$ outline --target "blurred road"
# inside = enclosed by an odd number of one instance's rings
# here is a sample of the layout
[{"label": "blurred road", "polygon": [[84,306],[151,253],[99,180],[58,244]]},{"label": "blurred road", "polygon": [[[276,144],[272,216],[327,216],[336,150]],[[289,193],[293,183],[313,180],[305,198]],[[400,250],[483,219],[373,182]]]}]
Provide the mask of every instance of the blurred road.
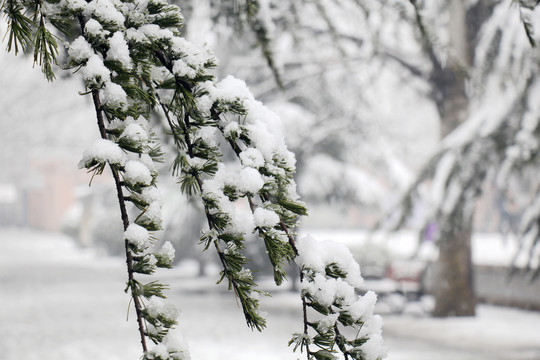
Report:
[{"label": "blurred road", "polygon": [[[123,291],[125,280],[124,263],[122,258],[98,258],[90,251],[82,251],[62,236],[12,230],[0,230],[0,359],[5,360],[131,360],[140,358],[139,341],[133,314],[126,321],[129,298]],[[299,297],[295,294],[281,291],[275,293],[271,299],[263,299],[263,310],[268,312],[268,327],[263,333],[253,332],[244,325],[241,312],[232,296],[222,287],[216,286],[214,278],[188,278],[181,268],[162,272],[159,277],[173,286],[168,298],[182,310],[181,327],[190,347],[193,360],[231,359],[239,360],[304,359],[306,355],[293,353],[287,345],[291,333],[302,329]],[[389,349],[389,360],[468,360],[527,360],[540,359],[539,313],[480,305],[478,318],[441,320],[409,315],[385,315],[384,337]]]}]

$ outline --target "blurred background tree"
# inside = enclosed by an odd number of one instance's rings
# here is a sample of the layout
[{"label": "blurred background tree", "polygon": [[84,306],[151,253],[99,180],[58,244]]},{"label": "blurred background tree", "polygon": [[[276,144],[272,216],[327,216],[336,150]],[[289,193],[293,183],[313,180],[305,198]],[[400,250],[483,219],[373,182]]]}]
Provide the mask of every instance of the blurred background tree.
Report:
[{"label": "blurred background tree", "polygon": [[[390,227],[420,226],[420,239],[430,225],[436,224],[436,239],[439,245],[435,316],[474,315],[476,299],[474,292],[471,253],[471,234],[476,229],[488,226],[484,219],[474,220],[474,213],[484,190],[484,208],[493,196],[500,198],[500,216],[505,217],[510,199],[499,194],[524,193],[537,188],[522,170],[524,157],[514,155],[527,132],[533,132],[535,81],[537,70],[534,27],[538,14],[533,4],[484,0],[420,1],[343,1],[336,3],[313,1],[268,1],[236,1],[230,7],[219,1],[197,2],[187,35],[203,38],[210,28],[213,35],[204,39],[213,44],[228,70],[247,79],[254,91],[281,114],[287,128],[286,132],[298,158],[298,180],[301,193],[313,210],[320,202],[340,204],[339,218],[348,220],[356,226],[369,226],[384,210],[392,211],[395,196],[410,185],[402,202],[401,213]],[[527,189],[507,188],[507,170],[516,158],[518,165],[510,175],[528,183]],[[528,138],[526,162],[534,158],[530,153],[535,142]],[[329,213],[319,216],[312,210],[311,217],[315,223]],[[521,230],[531,232],[531,219]],[[249,15],[242,16],[243,5],[250,9]],[[264,30],[253,27],[253,17]],[[362,209],[351,220],[352,209]],[[254,55],[262,50],[264,57]]]}]

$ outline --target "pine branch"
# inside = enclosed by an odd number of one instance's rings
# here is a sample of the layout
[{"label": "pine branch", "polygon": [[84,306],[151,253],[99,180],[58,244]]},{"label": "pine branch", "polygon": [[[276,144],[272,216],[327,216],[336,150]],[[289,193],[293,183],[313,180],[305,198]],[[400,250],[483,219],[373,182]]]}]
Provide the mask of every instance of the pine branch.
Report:
[{"label": "pine branch", "polygon": [[32,46],[32,28],[34,25],[31,19],[30,19],[24,15],[24,7],[17,0],[5,0],[0,7],[0,10],[4,10],[7,20],[8,30],[4,36],[4,39],[9,34],[7,46],[7,50],[10,51],[14,50],[16,56],[21,51],[25,51]]},{"label": "pine branch", "polygon": [[[293,235],[290,232],[287,226],[284,221],[280,219],[279,225],[286,235],[288,239],[290,245],[293,250],[297,257],[298,253]],[[239,159],[241,151],[238,145],[231,139],[226,139],[231,148]],[[253,201],[253,196],[247,195],[248,199],[252,213],[256,212],[255,211],[255,207]],[[304,210],[306,209],[302,207],[297,209],[299,215],[307,215],[307,211]],[[212,114],[212,118],[219,121],[220,114],[214,111]],[[263,200],[270,203],[270,199],[267,193],[263,195]],[[224,131],[222,127],[219,128],[222,132]],[[283,203],[280,205],[284,205]]]},{"label": "pine branch", "polygon": [[[261,293],[252,289],[256,286],[251,277],[239,276],[237,275],[243,271],[243,267],[246,259],[235,254],[229,255],[220,249],[219,242],[219,237],[205,239],[207,249],[211,241],[213,242],[223,268],[221,280],[227,278],[229,282],[230,289],[233,289],[235,295],[240,301],[246,322],[251,328],[255,328],[260,331],[265,327],[265,320],[258,313],[258,300],[254,299],[250,293],[255,292]],[[189,135],[192,125],[186,110],[183,114],[183,127],[175,126],[168,107],[157,97],[171,131],[171,134],[178,149],[186,147],[189,158],[195,158],[193,143]],[[208,226],[210,230],[221,231],[222,229],[216,214],[212,212],[208,202],[201,197]],[[202,195],[203,189],[203,182],[199,173],[194,173],[188,176],[192,177],[195,181],[197,193]],[[159,56],[161,63],[167,63],[164,54],[160,54]],[[181,128],[185,129],[182,131],[174,131]],[[241,247],[241,242],[236,244]]]},{"label": "pine branch", "polygon": [[[45,15],[40,11],[39,15],[40,19],[39,24],[34,37],[34,64],[40,64],[43,73],[49,82],[56,78],[55,77],[53,69],[53,65],[58,65],[57,60],[58,50],[56,41],[54,37],[45,26]],[[41,11],[42,4],[40,4],[40,9]]]},{"label": "pine branch", "polygon": [[[129,247],[129,243],[127,239],[125,239],[125,248],[126,262],[128,273],[128,285],[131,290],[132,299],[135,307],[138,326],[142,348],[144,353],[148,353],[148,348],[146,342],[144,321],[143,318],[142,306],[138,295],[138,291],[134,288],[136,283],[134,277],[133,255]],[[126,231],[130,223],[126,208],[125,199],[122,188],[122,183],[116,167],[109,163],[109,165],[114,179],[124,232]],[[96,113],[98,127],[102,138],[107,141],[108,137],[98,90],[92,90],[92,96],[93,102]]]}]

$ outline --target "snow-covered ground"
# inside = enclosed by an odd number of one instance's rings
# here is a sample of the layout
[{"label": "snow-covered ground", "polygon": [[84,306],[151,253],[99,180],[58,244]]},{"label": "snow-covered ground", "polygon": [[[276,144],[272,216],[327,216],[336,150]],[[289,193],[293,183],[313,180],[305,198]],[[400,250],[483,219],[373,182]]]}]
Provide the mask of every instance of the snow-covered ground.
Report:
[{"label": "snow-covered ground", "polygon": [[[0,344],[0,360],[119,360],[138,359],[140,355],[139,342],[133,316],[128,314],[128,296],[123,292],[125,280],[124,261],[120,258],[100,258],[90,251],[78,249],[70,240],[60,235],[0,229]],[[284,291],[274,292],[272,298],[263,300],[263,310],[268,313],[268,327],[262,334],[249,330],[244,324],[241,312],[231,294],[222,287],[214,285],[216,278],[192,278],[188,266],[171,270],[162,272],[159,276],[171,285],[170,298],[182,311],[181,328],[190,345],[193,360],[233,359],[237,360],[304,359],[305,355],[295,354],[286,346],[292,332],[301,330],[301,309],[298,295]],[[493,306],[481,305],[476,318],[433,319],[426,316],[412,304],[403,315],[383,315],[385,323],[383,334],[389,350],[388,360],[444,360],[448,359],[501,360],[540,359],[540,313]]]}]

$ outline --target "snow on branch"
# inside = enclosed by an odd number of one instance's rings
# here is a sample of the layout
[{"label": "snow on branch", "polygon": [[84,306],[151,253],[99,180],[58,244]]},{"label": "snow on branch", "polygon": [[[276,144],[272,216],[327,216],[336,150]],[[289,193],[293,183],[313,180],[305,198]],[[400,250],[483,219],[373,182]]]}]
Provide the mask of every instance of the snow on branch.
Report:
[{"label": "snow on branch", "polygon": [[[217,82],[209,71],[217,65],[217,60],[209,49],[189,42],[180,35],[184,17],[178,7],[163,0],[91,0],[63,0],[47,3],[45,15],[41,2],[37,9],[14,0],[7,0],[1,4],[10,21],[9,47],[34,46],[48,78],[52,77],[51,62],[55,61],[56,45],[50,38],[44,19],[48,19],[67,48],[67,67],[82,75],[86,93],[91,96],[101,137],[84,153],[79,166],[97,175],[109,168],[115,183],[116,193],[124,228],[124,242],[128,277],[126,290],[134,303],[144,360],[186,360],[190,358],[187,346],[176,330],[179,312],[165,297],[167,286],[158,281],[145,280],[144,275],[152,274],[159,268],[171,268],[176,253],[170,242],[160,246],[153,234],[162,228],[162,201],[157,185],[158,174],[155,163],[161,161],[160,143],[150,130],[149,119],[157,113],[164,119],[175,147],[172,171],[179,179],[181,190],[191,196],[196,196],[203,205],[207,222],[200,239],[206,248],[214,247],[222,265],[220,281],[226,280],[239,301],[248,326],[262,331],[266,322],[259,308],[259,296],[265,294],[258,289],[244,253],[246,238],[254,234],[264,243],[276,284],[281,284],[287,275],[284,267],[298,256],[302,274],[302,303],[327,317],[316,324],[304,322],[320,334],[312,337],[306,329],[300,340],[326,346],[325,350],[314,352],[307,349],[308,358],[334,359],[334,344],[346,358],[378,360],[383,357],[380,317],[372,316],[374,293],[358,298],[354,289],[362,282],[358,267],[347,250],[339,246],[328,246],[307,240],[297,245],[295,231],[299,216],[308,214],[297,193],[294,178],[296,160],[285,144],[278,116],[256,100],[243,81],[230,77]],[[235,208],[240,201],[252,209],[248,222],[238,217]],[[259,13],[249,14],[251,23],[266,42]],[[340,333],[342,326],[357,330],[357,338],[349,339]],[[40,36],[32,43],[29,31],[35,25]],[[235,164],[224,163],[227,152],[235,158]],[[28,19],[26,12],[37,15]]]}]

